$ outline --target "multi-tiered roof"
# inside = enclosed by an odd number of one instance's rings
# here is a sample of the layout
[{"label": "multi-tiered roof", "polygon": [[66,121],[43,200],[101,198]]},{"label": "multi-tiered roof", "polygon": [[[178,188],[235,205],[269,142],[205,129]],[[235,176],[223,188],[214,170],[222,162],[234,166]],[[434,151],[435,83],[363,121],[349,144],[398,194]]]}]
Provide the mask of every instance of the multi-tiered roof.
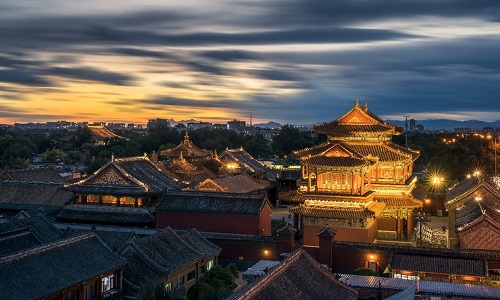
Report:
[{"label": "multi-tiered roof", "polygon": [[186,131],[184,139],[180,144],[173,148],[164,150],[160,154],[170,159],[177,158],[181,158],[183,157],[189,160],[196,159],[200,159],[207,158],[211,155],[210,151],[204,149],[200,149],[191,142],[189,138],[188,132]]},{"label": "multi-tiered roof", "polygon": [[336,120],[335,121],[314,126],[314,130],[318,133],[326,134],[330,139],[339,138],[368,137],[388,137],[402,133],[403,129],[394,125],[389,124],[379,118],[368,109],[368,105],[365,103],[364,107],[360,107],[357,99],[355,105],[355,106],[345,114]]}]

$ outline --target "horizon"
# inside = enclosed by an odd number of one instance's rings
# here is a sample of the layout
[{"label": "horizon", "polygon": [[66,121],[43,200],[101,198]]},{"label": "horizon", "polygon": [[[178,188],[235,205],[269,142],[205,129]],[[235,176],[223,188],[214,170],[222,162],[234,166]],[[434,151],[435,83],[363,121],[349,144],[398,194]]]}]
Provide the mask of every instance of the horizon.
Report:
[{"label": "horizon", "polygon": [[53,120],[78,120],[140,123],[152,118],[200,119],[216,123],[234,119],[248,119],[251,113],[256,124],[273,120],[280,123],[304,124],[335,119],[350,109],[357,98],[382,119],[401,119],[405,114],[417,119],[429,118],[461,120],[478,119],[490,122],[499,120],[500,110],[498,83],[500,76],[500,57],[498,53],[500,41],[500,3],[493,1],[442,0],[438,10],[433,2],[382,0],[375,3],[362,1],[255,1],[251,2],[218,0],[210,3],[194,0],[164,2],[155,0],[119,2],[115,0],[75,2],[52,0],[50,6],[43,2],[15,3],[0,0],[0,37],[3,42],[0,52],[0,123],[29,122],[45,122]]}]

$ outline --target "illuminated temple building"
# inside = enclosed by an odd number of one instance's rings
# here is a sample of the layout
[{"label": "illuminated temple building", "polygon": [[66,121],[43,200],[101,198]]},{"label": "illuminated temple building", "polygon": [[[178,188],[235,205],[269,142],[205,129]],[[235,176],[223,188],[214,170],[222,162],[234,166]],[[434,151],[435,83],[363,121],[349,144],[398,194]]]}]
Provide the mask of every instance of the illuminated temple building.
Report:
[{"label": "illuminated temple building", "polygon": [[419,152],[404,148],[391,142],[392,136],[403,133],[402,128],[386,123],[371,112],[366,103],[362,108],[356,99],[355,106],[344,115],[332,122],[314,126],[315,133],[327,135],[327,141],[322,144],[293,152],[301,164],[301,177],[298,182],[298,191],[291,194],[289,200],[295,204],[288,209],[294,214],[295,226],[302,230],[304,245],[318,245],[317,232],[327,226],[337,231],[336,240],[363,242],[370,242],[387,240],[412,241],[414,223],[412,219],[413,210],[422,206],[422,202],[411,195],[418,179],[413,174],[413,163],[419,156]]}]

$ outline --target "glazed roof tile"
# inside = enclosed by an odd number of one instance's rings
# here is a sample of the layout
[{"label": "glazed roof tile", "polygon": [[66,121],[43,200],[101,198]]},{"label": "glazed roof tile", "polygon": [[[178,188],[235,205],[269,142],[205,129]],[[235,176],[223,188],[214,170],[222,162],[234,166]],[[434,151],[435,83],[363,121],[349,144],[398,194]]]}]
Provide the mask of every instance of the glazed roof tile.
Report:
[{"label": "glazed roof tile", "polygon": [[88,125],[87,127],[90,131],[92,135],[92,138],[97,141],[102,141],[106,139],[115,138],[117,138],[124,139],[124,138],[114,133],[110,130],[104,126],[98,126]]},{"label": "glazed roof tile", "polygon": [[251,194],[219,193],[207,192],[189,192],[171,192],[164,195],[157,207],[157,211],[168,211],[183,212],[200,213],[221,214],[252,215],[259,215],[265,205],[270,205],[265,195],[261,194],[257,195]]},{"label": "glazed roof tile", "polygon": [[394,162],[406,160],[412,158],[413,160],[411,153],[408,153],[409,151],[403,148],[405,150],[397,149],[390,144],[384,143],[344,143],[347,148],[360,155],[364,157],[376,157],[382,162]]},{"label": "glazed roof tile", "polygon": [[[73,286],[100,275],[124,266],[126,261],[112,252],[95,234],[90,233],[85,235],[73,237],[68,239],[61,240],[32,249],[20,252],[0,258],[0,299],[40,299]],[[74,266],[78,268],[72,268],[67,266]]]},{"label": "glazed roof tile", "polygon": [[347,157],[329,157],[319,156],[315,156],[303,160],[303,162],[314,165],[325,166],[338,166],[338,167],[342,166],[351,167],[362,166],[366,166],[370,164],[370,162],[366,160],[361,158]]},{"label": "glazed roof tile", "polygon": [[[299,204],[298,206],[294,206],[289,208],[289,212],[303,215],[301,216],[312,217],[332,218],[341,219],[352,219],[371,218],[376,216],[376,214],[380,209],[377,207],[372,210],[362,207],[348,207],[316,206],[308,206],[305,204]],[[383,206],[384,204],[380,203],[379,205]]]},{"label": "glazed roof tile", "polygon": [[228,192],[233,193],[249,193],[263,190],[267,188],[268,184],[264,182],[258,180],[245,173],[242,174],[218,179],[214,180],[215,183],[223,188]]},{"label": "glazed roof tile", "polygon": [[210,151],[203,149],[201,149],[196,146],[189,140],[189,136],[187,130],[184,139],[180,144],[173,148],[161,151],[161,155],[170,158],[178,158],[182,156],[189,159],[203,158],[211,155]]},{"label": "glazed roof tile", "polygon": [[391,134],[396,134],[395,127],[393,126],[387,126],[379,124],[369,125],[359,125],[341,124],[336,121],[332,122],[319,125],[314,125],[314,132],[325,134],[329,136],[334,136],[343,137],[347,136],[368,135]]},{"label": "glazed roof tile", "polygon": [[153,215],[145,208],[125,207],[98,205],[84,205],[74,204],[63,207],[62,210],[57,213],[56,218],[63,221],[74,221],[90,223],[96,222],[101,223],[120,223],[138,226],[143,226],[146,224],[154,223],[155,219]]},{"label": "glazed roof tile", "polygon": [[340,143],[336,142],[328,141],[314,147],[306,148],[301,150],[297,150],[293,152],[294,156],[300,158],[300,157],[313,156],[319,155],[325,152],[330,149],[334,146]]},{"label": "glazed roof tile", "polygon": [[219,156],[220,160],[225,163],[233,161],[237,163],[252,173],[266,173],[269,169],[263,165],[242,148],[236,149],[227,149],[222,152]]},{"label": "glazed roof tile", "polygon": [[452,274],[470,276],[487,276],[487,266],[485,260],[466,259],[461,258],[418,255],[398,254],[396,253],[392,255],[390,264],[392,269],[407,270],[417,271],[440,274]]},{"label": "glazed roof tile", "polygon": [[423,207],[423,202],[419,200],[417,200],[409,196],[379,196],[375,195],[374,200],[380,202],[385,203],[385,208],[387,209],[410,208],[416,208]]},{"label": "glazed roof tile", "polygon": [[275,300],[286,299],[290,299],[290,295],[294,295],[294,298],[298,298],[306,300],[311,299],[337,299],[352,300],[357,299],[358,295],[357,291],[338,281],[332,273],[322,266],[301,248],[299,248],[278,265],[252,284],[241,290],[230,299],[243,299],[262,300],[271,299]]},{"label": "glazed roof tile", "polygon": [[[179,182],[160,170],[154,163],[150,161],[146,156],[141,157],[133,157],[118,159],[113,159],[95,173],[87,178],[76,183],[68,185],[64,189],[79,193],[103,193],[115,195],[137,195],[154,193],[158,194],[171,190],[179,190],[181,186]],[[119,174],[123,180],[119,183],[103,183],[99,181],[95,182],[101,176],[106,176],[107,172],[113,172]]]}]

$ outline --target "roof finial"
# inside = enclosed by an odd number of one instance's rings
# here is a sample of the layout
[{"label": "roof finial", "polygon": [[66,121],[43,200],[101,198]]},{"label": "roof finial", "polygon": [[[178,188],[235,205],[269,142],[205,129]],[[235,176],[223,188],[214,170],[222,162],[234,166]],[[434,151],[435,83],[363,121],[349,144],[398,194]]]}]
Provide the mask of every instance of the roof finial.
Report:
[{"label": "roof finial", "polygon": [[112,163],[114,160],[114,154],[112,152],[111,159]]},{"label": "roof finial", "polygon": [[359,101],[356,97],[355,102],[355,107],[358,107],[359,105]]},{"label": "roof finial", "polygon": [[188,131],[186,130],[184,138],[184,142],[189,142],[189,138]]},{"label": "roof finial", "polygon": [[147,153],[145,151],[144,153],[144,157],[147,157]]},{"label": "roof finial", "polygon": [[217,150],[214,150],[214,158],[218,158],[218,155]]},{"label": "roof finial", "polygon": [[368,111],[368,105],[366,101],[364,104],[364,110],[367,111]]},{"label": "roof finial", "polygon": [[184,160],[183,156],[183,152],[181,150],[180,153],[179,160],[182,161]]}]

